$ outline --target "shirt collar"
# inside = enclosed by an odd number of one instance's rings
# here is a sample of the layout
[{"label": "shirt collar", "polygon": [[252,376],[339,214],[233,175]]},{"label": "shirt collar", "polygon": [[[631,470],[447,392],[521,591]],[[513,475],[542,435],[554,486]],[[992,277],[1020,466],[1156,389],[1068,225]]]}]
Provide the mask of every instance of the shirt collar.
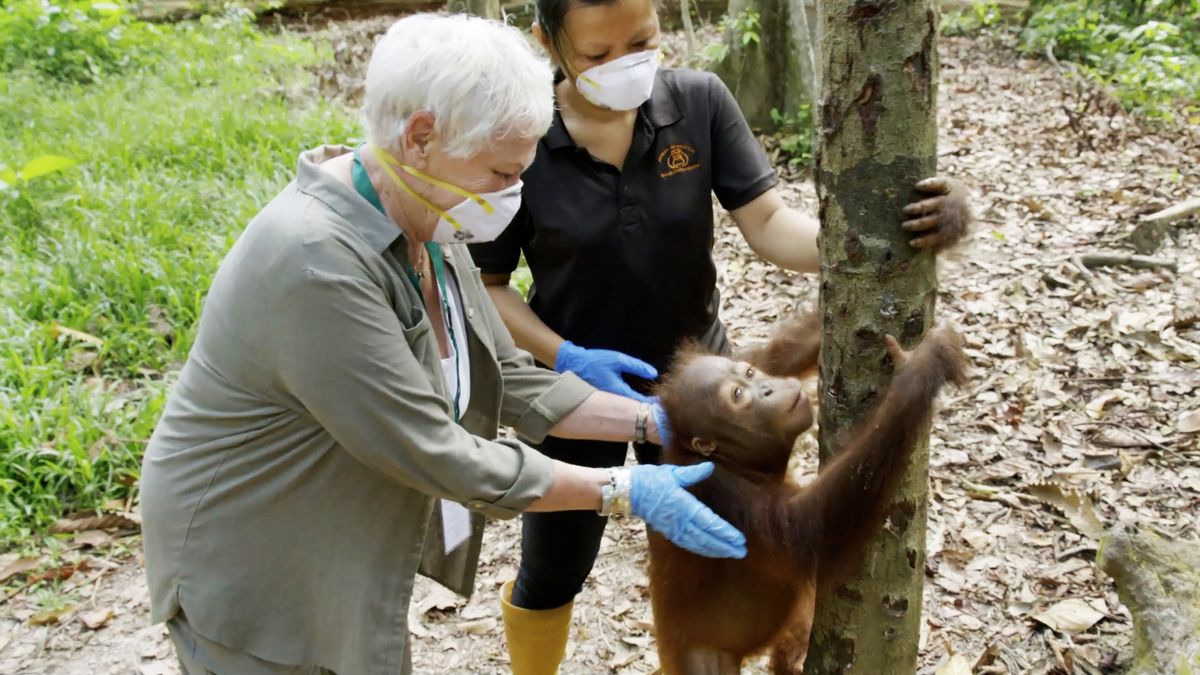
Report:
[{"label": "shirt collar", "polygon": [[[650,123],[655,130],[673,124],[682,118],[675,93],[665,78],[663,69],[659,69],[655,77],[655,82],[650,98],[640,106],[639,111]],[[571,147],[575,144],[564,124],[559,110],[556,108],[551,126],[545,137],[545,142],[549,151],[565,147]]]},{"label": "shirt collar", "polygon": [[641,108],[656,129],[671,125],[681,119],[682,114],[679,108],[674,89],[666,81],[664,70],[659,69],[656,74],[656,80],[649,100]]},{"label": "shirt collar", "polygon": [[401,229],[390,219],[381,213],[355,190],[337,179],[319,166],[323,162],[338,156],[352,152],[352,148],[342,145],[325,145],[300,153],[297,163],[297,186],[300,191],[311,196],[324,203],[339,216],[347,221],[378,254],[386,250],[402,235]]}]

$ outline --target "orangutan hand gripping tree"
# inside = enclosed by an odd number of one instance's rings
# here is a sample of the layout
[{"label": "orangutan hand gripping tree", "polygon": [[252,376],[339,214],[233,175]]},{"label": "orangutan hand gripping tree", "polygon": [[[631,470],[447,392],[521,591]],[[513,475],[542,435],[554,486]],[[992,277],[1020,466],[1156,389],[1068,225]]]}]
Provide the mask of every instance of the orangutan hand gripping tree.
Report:
[{"label": "orangutan hand gripping tree", "polygon": [[673,439],[663,461],[680,465],[712,460],[716,466],[713,476],[690,489],[702,501],[746,535],[748,554],[744,559],[710,559],[691,554],[650,532],[650,588],[663,675],[738,673],[745,657],[771,650],[774,673],[790,673],[806,648],[812,620],[812,598],[818,586],[852,575],[861,562],[862,550],[884,521],[884,509],[943,383],[965,381],[965,362],[959,336],[948,328],[934,331],[912,352],[903,351],[894,337],[885,338],[895,374],[873,413],[857,428],[845,451],[807,487],[801,487],[786,474],[795,439],[813,423],[813,410],[795,377],[816,365],[819,342],[819,321],[789,323],[766,345],[737,360],[694,352],[682,354],[659,390],[671,423]]}]

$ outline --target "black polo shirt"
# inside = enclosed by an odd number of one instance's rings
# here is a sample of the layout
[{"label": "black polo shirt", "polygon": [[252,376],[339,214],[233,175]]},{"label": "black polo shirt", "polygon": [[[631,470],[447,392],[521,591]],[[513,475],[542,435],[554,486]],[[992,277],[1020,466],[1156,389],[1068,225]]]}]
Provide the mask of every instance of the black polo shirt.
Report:
[{"label": "black polo shirt", "polygon": [[651,98],[640,107],[630,149],[622,171],[596,159],[573,142],[559,114],[539,144],[535,160],[524,176],[523,206],[511,224],[496,241],[469,246],[473,257],[484,273],[511,274],[523,251],[534,280],[529,306],[551,329],[582,347],[617,349],[663,368],[682,339],[695,337],[716,350],[725,347],[724,329],[719,322],[715,267],[711,255],[714,239],[714,217],[710,193],[715,193],[724,208],[731,210],[747,204],[775,184],[778,178],[727,87],[713,74],[687,70],[663,69],[658,73]]}]

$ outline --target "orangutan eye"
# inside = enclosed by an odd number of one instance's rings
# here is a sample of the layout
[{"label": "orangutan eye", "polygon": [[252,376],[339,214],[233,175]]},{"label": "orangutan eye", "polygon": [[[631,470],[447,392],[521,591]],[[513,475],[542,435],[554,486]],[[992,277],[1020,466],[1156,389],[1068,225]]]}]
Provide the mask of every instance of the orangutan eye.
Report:
[{"label": "orangutan eye", "polygon": [[753,367],[749,367],[746,372],[745,376],[747,377],[745,378],[753,378],[755,371]]},{"label": "orangutan eye", "polygon": [[744,393],[742,387],[735,387],[732,394],[732,398],[734,403],[739,403]]}]

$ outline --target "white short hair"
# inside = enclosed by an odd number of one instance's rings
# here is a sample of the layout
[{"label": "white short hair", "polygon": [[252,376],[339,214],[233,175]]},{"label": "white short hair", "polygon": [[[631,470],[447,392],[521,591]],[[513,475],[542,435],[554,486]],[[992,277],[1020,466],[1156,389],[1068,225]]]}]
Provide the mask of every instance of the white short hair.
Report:
[{"label": "white short hair", "polygon": [[537,138],[546,133],[553,119],[553,72],[545,59],[536,55],[527,39],[517,28],[477,17],[426,13],[413,15],[397,20],[375,46],[366,73],[363,112],[367,140],[388,150],[396,147],[410,115],[421,110],[434,114],[436,131],[445,139],[447,152],[456,157],[468,157],[483,151],[496,139],[508,137]]}]

